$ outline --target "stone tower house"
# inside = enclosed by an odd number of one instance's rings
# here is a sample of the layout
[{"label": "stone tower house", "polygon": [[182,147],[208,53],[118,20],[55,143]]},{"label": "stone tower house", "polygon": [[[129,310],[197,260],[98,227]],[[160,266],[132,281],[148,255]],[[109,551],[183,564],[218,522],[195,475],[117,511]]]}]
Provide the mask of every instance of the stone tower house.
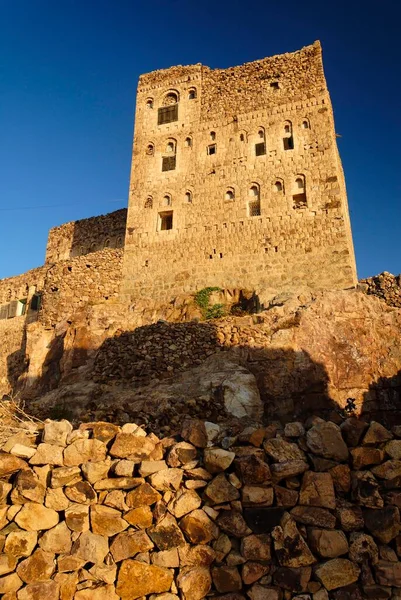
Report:
[{"label": "stone tower house", "polygon": [[179,66],[142,75],[138,85],[133,154],[124,263],[123,292],[126,297],[168,298],[178,293],[194,291],[209,286],[279,291],[306,285],[316,288],[347,288],[356,285],[356,271],[344,177],[337,147],[332,107],[324,76],[320,42],[299,51],[271,57],[228,69],[211,69],[203,65]]}]

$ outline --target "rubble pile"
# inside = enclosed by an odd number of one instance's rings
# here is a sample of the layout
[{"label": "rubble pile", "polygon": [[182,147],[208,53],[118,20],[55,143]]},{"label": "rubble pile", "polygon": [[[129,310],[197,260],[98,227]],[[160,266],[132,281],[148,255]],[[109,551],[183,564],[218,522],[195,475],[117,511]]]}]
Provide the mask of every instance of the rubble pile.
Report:
[{"label": "rubble pile", "polygon": [[373,277],[360,280],[359,286],[363,291],[369,295],[374,295],[383,300],[389,305],[397,308],[401,308],[401,274],[397,276],[385,271],[378,275]]},{"label": "rubble pile", "polygon": [[401,598],[401,529],[399,509],[401,505],[401,428],[386,429],[376,421],[368,424],[351,417],[342,421],[341,426],[314,416],[305,422],[248,427],[236,435],[222,426],[196,419],[184,419],[181,436],[160,438],[132,422],[121,427],[107,422],[87,423],[75,430],[67,420],[46,422],[41,433],[25,431],[14,433],[4,444],[0,453],[0,594],[3,600],[201,600],[208,597],[224,600],[356,600],[366,598]]}]

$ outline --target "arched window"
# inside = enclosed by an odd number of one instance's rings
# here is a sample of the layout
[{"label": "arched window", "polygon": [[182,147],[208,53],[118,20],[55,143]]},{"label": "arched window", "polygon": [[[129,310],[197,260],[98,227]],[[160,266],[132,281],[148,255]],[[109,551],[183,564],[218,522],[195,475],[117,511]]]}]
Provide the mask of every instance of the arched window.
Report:
[{"label": "arched window", "polygon": [[146,101],[146,106],[148,109],[152,109],[153,107],[153,102],[154,104],[153,98],[148,98]]},{"label": "arched window", "polygon": [[266,154],[266,152],[265,131],[263,127],[258,128],[258,140],[259,140],[255,145],[255,156],[261,156]]},{"label": "arched window", "polygon": [[186,191],[185,195],[185,199],[188,204],[192,203],[192,192],[190,191]]},{"label": "arched window", "polygon": [[153,143],[149,143],[146,150],[146,154],[150,156],[153,156],[154,154],[154,147]]},{"label": "arched window", "polygon": [[306,117],[302,122],[302,128],[305,129],[310,129],[310,124],[308,119]]},{"label": "arched window", "polygon": [[123,242],[123,237],[121,236],[120,235],[117,239],[117,248],[119,248],[123,247],[124,243]]},{"label": "arched window", "polygon": [[153,206],[153,200],[152,196],[148,196],[145,202],[144,208],[147,209],[152,208]]},{"label": "arched window", "polygon": [[279,179],[275,181],[273,188],[275,192],[283,192],[284,190],[284,185],[282,180]]},{"label": "arched window", "polygon": [[171,206],[172,204],[172,199],[170,194],[165,194],[163,198],[163,206]]},{"label": "arched window", "polygon": [[178,120],[178,110],[179,96],[177,91],[169,91],[164,97],[162,105],[158,110],[158,126],[166,123],[174,122]]},{"label": "arched window", "polygon": [[185,140],[185,147],[192,147],[192,139],[189,135]]},{"label": "arched window", "polygon": [[251,217],[256,216],[260,216],[261,212],[260,199],[260,188],[258,184],[255,183],[251,185],[248,193],[250,197],[248,201],[248,216]]},{"label": "arched window", "polygon": [[304,175],[296,175],[293,186],[293,209],[306,208],[307,204],[306,190],[305,177]]},{"label": "arched window", "polygon": [[240,136],[240,141],[243,142],[245,141],[245,137],[243,133],[241,133]]},{"label": "arched window", "polygon": [[190,88],[188,92],[188,99],[191,100],[196,99],[197,95],[197,93],[196,88]]},{"label": "arched window", "polygon": [[165,156],[162,157],[162,171],[168,171],[176,169],[176,140],[172,139],[168,139],[166,144],[165,151]]},{"label": "arched window", "polygon": [[225,200],[228,201],[233,201],[235,198],[235,192],[233,188],[228,188],[225,193]]},{"label": "arched window", "polygon": [[95,252],[97,248],[96,243],[97,242],[92,242],[91,246],[90,247],[90,252]]},{"label": "arched window", "polygon": [[213,142],[216,138],[216,133],[213,131],[211,131],[210,134],[210,138]]},{"label": "arched window", "polygon": [[106,248],[110,247],[110,239],[106,239],[104,243],[104,248]]},{"label": "arched window", "polygon": [[284,150],[290,150],[294,149],[294,141],[293,137],[292,124],[290,121],[286,121],[284,124],[283,140],[283,144]]}]

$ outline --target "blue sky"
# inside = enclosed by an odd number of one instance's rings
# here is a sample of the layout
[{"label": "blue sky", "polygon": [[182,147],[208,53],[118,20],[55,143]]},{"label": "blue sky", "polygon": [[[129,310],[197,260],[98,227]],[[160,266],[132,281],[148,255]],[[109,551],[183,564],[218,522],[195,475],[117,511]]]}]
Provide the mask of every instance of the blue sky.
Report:
[{"label": "blue sky", "polygon": [[401,134],[400,113],[401,83],[400,2],[396,0],[311,0],[307,1],[237,0],[146,0],[0,0],[0,278],[20,273],[43,263],[48,229],[64,222],[113,211],[127,204],[136,84],[141,73],[178,64],[202,63],[214,67],[227,67],[271,55],[296,50],[318,39],[322,42],[325,71],[334,107],[340,150],[346,177],[359,276],[364,277],[386,270],[398,274],[401,270],[400,232],[401,222]]}]

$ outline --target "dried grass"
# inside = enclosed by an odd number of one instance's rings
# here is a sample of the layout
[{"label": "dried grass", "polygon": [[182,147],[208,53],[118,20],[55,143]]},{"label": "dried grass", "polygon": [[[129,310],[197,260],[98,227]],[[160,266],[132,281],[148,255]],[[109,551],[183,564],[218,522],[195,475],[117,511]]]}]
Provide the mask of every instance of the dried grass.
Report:
[{"label": "dried grass", "polygon": [[10,397],[9,399],[4,399],[0,401],[0,447],[2,447],[11,436],[20,432],[24,432],[31,434],[38,434],[41,429],[44,422],[28,414],[25,410],[24,403],[17,398]]}]

